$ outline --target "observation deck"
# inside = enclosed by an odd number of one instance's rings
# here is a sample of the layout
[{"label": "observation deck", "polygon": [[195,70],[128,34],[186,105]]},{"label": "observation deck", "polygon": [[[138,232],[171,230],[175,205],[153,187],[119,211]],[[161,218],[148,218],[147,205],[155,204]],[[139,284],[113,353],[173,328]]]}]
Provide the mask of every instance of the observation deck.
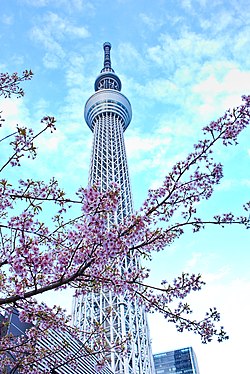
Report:
[{"label": "observation deck", "polygon": [[84,114],[85,120],[92,132],[93,131],[94,121],[97,116],[106,114],[111,113],[117,116],[122,120],[123,126],[123,130],[125,131],[131,121],[132,117],[132,110],[131,105],[128,99],[120,92],[122,87],[121,82],[119,78],[115,73],[111,66],[110,51],[111,47],[110,43],[106,42],[103,46],[104,52],[104,66],[100,73],[95,81],[95,92],[88,100],[85,105],[85,109]]}]

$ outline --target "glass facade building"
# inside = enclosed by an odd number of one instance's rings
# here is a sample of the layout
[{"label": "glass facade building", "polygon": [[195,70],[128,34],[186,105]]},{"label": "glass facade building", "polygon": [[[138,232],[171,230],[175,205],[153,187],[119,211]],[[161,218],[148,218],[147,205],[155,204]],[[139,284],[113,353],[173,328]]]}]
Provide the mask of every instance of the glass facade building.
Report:
[{"label": "glass facade building", "polygon": [[192,347],[187,347],[189,348],[185,348],[167,352],[157,354],[153,355],[155,367],[155,373],[158,374],[200,374],[197,361],[196,356]]}]

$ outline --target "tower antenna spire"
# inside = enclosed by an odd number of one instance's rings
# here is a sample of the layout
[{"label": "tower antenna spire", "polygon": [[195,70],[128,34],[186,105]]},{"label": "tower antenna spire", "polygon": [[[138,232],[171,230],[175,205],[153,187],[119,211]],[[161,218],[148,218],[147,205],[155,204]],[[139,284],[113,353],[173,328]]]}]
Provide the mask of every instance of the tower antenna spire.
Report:
[{"label": "tower antenna spire", "polygon": [[102,70],[101,69],[101,73],[107,71],[109,71],[114,72],[114,71],[111,66],[110,49],[111,51],[111,43],[107,42],[106,41],[103,45],[104,53],[104,66]]}]

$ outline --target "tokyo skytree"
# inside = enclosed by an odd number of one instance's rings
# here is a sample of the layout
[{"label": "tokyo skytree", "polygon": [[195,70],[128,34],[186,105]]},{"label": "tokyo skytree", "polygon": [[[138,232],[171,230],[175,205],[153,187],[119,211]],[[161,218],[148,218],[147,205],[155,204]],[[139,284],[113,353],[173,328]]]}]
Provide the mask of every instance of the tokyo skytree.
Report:
[{"label": "tokyo skytree", "polygon": [[[95,81],[95,92],[88,100],[85,106],[85,121],[94,134],[89,180],[90,185],[99,182],[102,191],[106,191],[112,181],[118,183],[121,190],[121,195],[115,219],[117,223],[122,223],[125,217],[132,214],[133,207],[123,132],[127,129],[132,117],[132,112],[130,102],[121,92],[121,81],[112,68],[110,56],[111,44],[107,42],[103,44],[104,54],[104,66]],[[85,296],[79,296],[74,300],[73,313],[73,323],[83,331],[88,331],[88,326],[94,322],[104,323],[105,339],[111,348],[113,341],[121,341],[126,337],[130,337],[126,347],[125,353],[111,349],[109,358],[112,371],[116,374],[153,374],[154,370],[147,319],[143,306],[138,305],[136,298],[132,302],[125,294],[118,296],[112,292],[103,290],[99,293],[92,293]],[[124,271],[137,265],[139,260],[135,255],[126,258],[124,265]],[[107,315],[108,310],[113,311]]]}]

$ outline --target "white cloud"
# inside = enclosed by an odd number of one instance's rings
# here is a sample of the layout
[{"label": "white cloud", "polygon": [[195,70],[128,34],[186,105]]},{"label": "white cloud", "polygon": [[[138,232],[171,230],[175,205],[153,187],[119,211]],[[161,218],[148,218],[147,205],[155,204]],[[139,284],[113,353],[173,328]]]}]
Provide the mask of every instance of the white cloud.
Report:
[{"label": "white cloud", "polygon": [[[129,168],[134,177],[136,174],[146,172],[145,178],[146,176],[148,179],[150,174],[151,186],[152,187],[156,184],[158,188],[162,181],[162,177],[165,173],[166,169],[166,164],[171,163],[171,159],[166,160],[166,152],[170,149],[171,145],[171,136],[168,134],[162,135],[158,130],[154,134],[146,133],[140,133],[135,129],[131,129],[125,140],[126,146],[126,150],[129,157]],[[157,171],[157,177],[153,177],[154,171]],[[160,171],[164,170],[164,172]]]},{"label": "white cloud", "polygon": [[[182,114],[174,113],[171,107],[166,107],[166,115],[161,113],[161,118],[167,118],[173,129],[176,119],[184,124],[189,121],[184,131],[188,131],[192,133],[194,129],[200,128],[207,122],[222,114],[227,109],[241,104],[241,95],[249,92],[250,80],[250,74],[241,62],[244,58],[247,62],[246,33],[239,37],[242,41],[238,48],[243,51],[243,55],[235,52],[238,42],[238,35],[229,36],[229,34],[219,36],[215,38],[181,29],[178,36],[164,35],[159,36],[159,43],[147,49],[147,58],[158,65],[157,78],[153,75],[144,83],[132,85],[138,101],[138,97],[149,97],[151,106],[153,101],[173,105],[173,110],[177,104],[182,107]],[[232,22],[230,16],[228,16],[228,23]]]},{"label": "white cloud", "polygon": [[53,134],[47,133],[49,134],[44,134],[43,136],[38,139],[37,144],[39,148],[45,151],[46,155],[47,157],[52,157],[47,155],[53,152],[54,153],[57,149],[58,151],[59,146],[65,145],[66,141],[64,132],[60,131],[62,130],[57,129]]},{"label": "white cloud", "polygon": [[250,180],[249,179],[245,179],[239,182],[244,186],[250,187]]},{"label": "white cloud", "polygon": [[205,120],[211,118],[211,114],[216,115],[214,116],[222,115],[225,110],[235,107],[242,104],[241,96],[248,93],[249,89],[250,81],[250,72],[242,71],[237,69],[233,69],[228,71],[226,75],[222,78],[216,77],[216,75],[209,75],[205,80],[201,81],[192,87],[192,91],[200,102],[200,106],[196,109],[199,116]]},{"label": "white cloud", "polygon": [[155,31],[160,28],[163,24],[163,21],[161,19],[152,17],[145,13],[141,13],[140,12],[139,17],[142,21],[151,31]]},{"label": "white cloud", "polygon": [[51,0],[21,0],[23,4],[25,4],[36,7],[44,7],[48,5],[49,5],[49,4]]},{"label": "white cloud", "polygon": [[2,116],[5,120],[3,127],[1,131],[6,135],[11,131],[15,131],[16,127],[17,124],[25,126],[29,126],[29,112],[23,100],[21,99],[17,100],[16,98],[10,98],[12,99],[7,99],[1,100],[1,104]]},{"label": "white cloud", "polygon": [[46,68],[51,69],[55,69],[59,67],[60,61],[65,55],[64,51],[62,49],[61,52],[57,54],[56,55],[56,51],[55,54],[51,53],[45,53],[44,57],[43,58],[43,63],[45,67]]},{"label": "white cloud", "polygon": [[206,15],[200,17],[199,22],[201,26],[204,30],[208,31],[208,30],[214,35],[218,34],[222,32],[233,24],[237,24],[237,18],[233,10],[232,9],[228,10],[229,9],[218,8],[217,12],[213,13],[211,18],[209,18],[206,13]]},{"label": "white cloud", "polygon": [[140,95],[143,96],[150,98],[152,100],[158,100],[156,101],[162,100],[166,102],[167,101],[173,100],[173,98],[177,96],[179,92],[179,87],[177,87],[175,83],[167,79],[152,79],[147,83],[143,86],[139,87],[138,85],[137,89],[137,93],[139,91]]},{"label": "white cloud", "polygon": [[129,156],[135,157],[139,155],[143,152],[150,152],[154,151],[160,147],[158,146],[165,146],[169,145],[170,141],[170,139],[166,137],[163,138],[157,135],[155,136],[143,136],[143,134],[136,133],[134,130],[133,134],[128,137],[126,137],[126,146],[127,152],[131,155]]},{"label": "white cloud", "polygon": [[[219,80],[216,76],[212,75],[208,76],[205,80],[200,82],[193,86],[193,92],[197,93],[202,96],[204,101],[206,96],[206,99],[211,98],[213,99],[213,103],[218,100],[219,95],[227,96],[227,102],[230,107],[239,104],[241,94],[247,94],[250,84],[250,72],[244,71],[235,68],[228,71],[226,75],[221,79]],[[236,98],[237,95],[237,101]]]},{"label": "white cloud", "polygon": [[134,73],[135,66],[137,72],[141,72],[142,73],[146,71],[147,69],[147,62],[145,58],[143,56],[135,47],[132,43],[127,42],[123,42],[118,45],[118,48],[114,58],[116,58],[115,64],[112,63],[113,66],[119,66],[119,76],[124,82],[129,83],[126,81],[134,75],[132,73],[129,78],[124,79],[120,73],[122,72],[121,69],[123,66],[126,67],[126,72],[130,71]]},{"label": "white cloud", "polygon": [[5,14],[4,13],[1,17],[1,21],[5,24],[8,25],[12,25],[14,21],[13,15]]},{"label": "white cloud", "polygon": [[16,118],[19,113],[21,102],[20,100],[6,99],[5,99],[1,101],[1,109],[3,112],[3,117],[8,116],[10,119],[10,115],[11,116],[16,119]]},{"label": "white cloud", "polygon": [[[69,58],[69,62],[70,62],[69,66],[66,72],[66,83],[68,87],[78,87],[82,90],[78,94],[82,93],[84,85],[86,82],[87,77],[85,77],[83,73],[84,71],[85,60],[84,56],[76,54],[72,54]],[[93,80],[91,83],[93,84]]]},{"label": "white cloud", "polygon": [[200,252],[196,252],[194,253],[193,253],[191,258],[188,261],[186,265],[187,268],[190,269],[191,269],[196,266],[200,259],[201,259],[202,255]]},{"label": "white cloud", "polygon": [[53,12],[48,12],[44,18],[47,24],[47,27],[49,27],[49,32],[54,34],[53,35],[60,38],[61,37],[66,34],[67,35],[80,38],[85,38],[89,36],[89,33],[85,27],[81,26],[76,26],[69,22],[70,21],[66,18],[62,18],[57,14]]},{"label": "white cloud", "polygon": [[40,44],[44,47],[45,51],[44,62],[45,67],[50,68],[57,68],[62,60],[66,57],[66,53],[65,46],[63,42],[66,37],[69,37],[81,39],[89,37],[90,35],[89,31],[83,26],[77,26],[73,24],[66,18],[62,18],[57,14],[53,12],[48,12],[43,18],[41,25],[34,26],[31,30],[30,35],[31,39]]},{"label": "white cloud", "polygon": [[[238,189],[244,187],[250,187],[250,180],[248,179],[241,179],[237,178],[233,179],[228,179],[228,178],[226,179],[221,181],[221,182],[217,187],[216,189],[219,191],[229,191],[234,189]],[[250,151],[248,151],[249,157],[250,155]]]},{"label": "white cloud", "polygon": [[139,16],[144,23],[152,29],[154,29],[155,26],[157,22],[156,22],[154,18],[151,17],[144,13],[140,13]]},{"label": "white cloud", "polygon": [[193,65],[195,61],[195,63],[202,63],[203,59],[210,58],[218,53],[221,47],[221,41],[206,37],[199,34],[193,32],[187,31],[184,28],[180,33],[178,38],[172,37],[170,35],[166,34],[161,35],[159,44],[153,47],[148,48],[148,54],[151,59],[158,64],[166,67],[167,71],[178,68],[182,66],[186,66]]},{"label": "white cloud", "polygon": [[191,0],[181,0],[181,4],[184,9],[192,10],[190,9],[192,9]]},{"label": "white cloud", "polygon": [[[23,167],[15,170],[15,178],[26,178],[28,169],[30,178],[38,178],[46,180],[53,176],[60,179],[64,185],[71,193],[78,188],[78,185],[87,185],[87,172],[89,167],[90,151],[92,138],[90,131],[88,137],[84,137],[84,126],[82,118],[77,124],[68,116],[66,120],[59,116],[57,117],[57,130],[52,134],[48,131],[44,133],[36,140],[35,144],[38,148],[38,155],[34,165],[31,161],[24,159],[22,162]],[[38,120],[31,119],[31,115],[30,111],[26,106],[25,98],[18,100],[14,99],[6,99],[1,102],[2,115],[5,120],[1,129],[1,139],[15,131],[17,123],[29,128],[31,127],[36,131],[42,130],[42,126]],[[37,118],[42,117],[47,107],[47,102],[42,99],[35,103],[33,109],[36,113]],[[9,138],[3,144],[1,158],[3,160],[9,153]],[[78,173],[75,172],[77,166]],[[86,132],[88,131],[86,125]]]},{"label": "white cloud", "polygon": [[49,6],[59,8],[63,7],[63,9],[65,9],[70,12],[75,11],[73,10],[80,11],[84,9],[92,10],[95,8],[94,7],[92,3],[85,0],[21,0],[23,4],[26,4],[35,7],[39,8],[40,7],[45,7]]},{"label": "white cloud", "polygon": [[45,27],[41,28],[37,26],[36,26],[32,28],[31,33],[31,38],[38,43],[42,44],[46,51],[44,59],[45,66],[48,68],[55,68],[58,66],[59,60],[63,59],[65,56],[65,52],[63,48],[59,42],[55,39],[52,32],[49,28]]}]

